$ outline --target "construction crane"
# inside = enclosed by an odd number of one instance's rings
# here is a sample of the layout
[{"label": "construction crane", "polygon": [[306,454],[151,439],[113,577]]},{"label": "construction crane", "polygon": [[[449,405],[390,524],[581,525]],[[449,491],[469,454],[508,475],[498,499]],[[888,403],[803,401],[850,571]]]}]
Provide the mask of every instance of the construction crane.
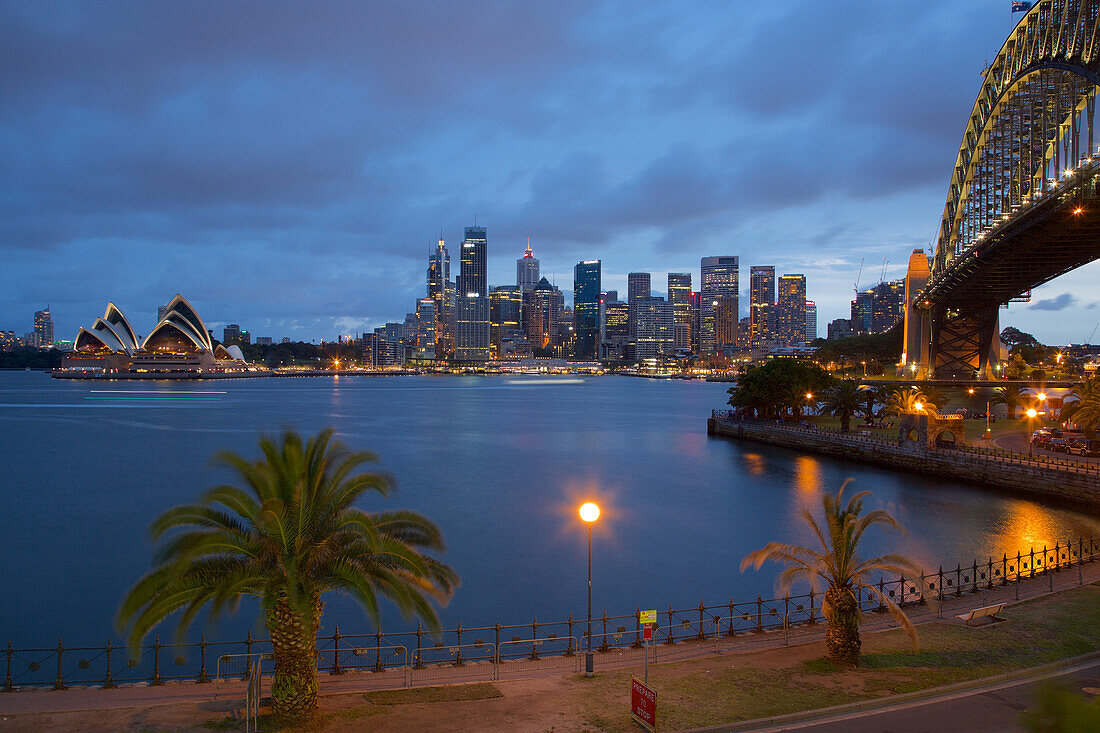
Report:
[{"label": "construction crane", "polygon": [[885,273],[887,269],[888,262],[888,258],[884,257],[883,262],[882,269],[880,275],[880,283],[885,281]]},{"label": "construction crane", "polygon": [[859,288],[859,282],[861,278],[862,271],[864,264],[865,258],[861,258],[856,280],[854,284],[854,291],[858,296]]},{"label": "construction crane", "polygon": [[1098,327],[1100,327],[1100,321],[1098,321],[1085,343],[1087,345],[1091,344],[1092,338],[1094,337]]}]

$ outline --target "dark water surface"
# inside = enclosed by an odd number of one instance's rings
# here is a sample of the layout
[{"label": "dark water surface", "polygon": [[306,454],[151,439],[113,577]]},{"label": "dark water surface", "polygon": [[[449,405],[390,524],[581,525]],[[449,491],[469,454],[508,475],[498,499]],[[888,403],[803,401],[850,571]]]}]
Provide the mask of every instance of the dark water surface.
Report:
[{"label": "dark water surface", "polygon": [[[853,476],[856,488],[874,490],[873,506],[891,510],[910,531],[905,538],[879,531],[868,536],[867,552],[902,550],[929,568],[1087,535],[1096,525],[1078,514],[948,481],[896,473],[762,446],[706,437],[705,420],[711,408],[724,406],[726,384],[603,377],[565,383],[538,377],[428,377],[259,379],[194,383],[72,382],[21,372],[0,374],[0,493],[0,642],[21,646],[103,642],[124,591],[150,566],[149,521],[167,507],[189,501],[230,476],[210,463],[215,452],[226,449],[254,457],[257,433],[291,427],[309,433],[331,425],[350,447],[375,451],[398,486],[390,500],[366,499],[364,508],[405,507],[425,513],[439,523],[449,546],[445,557],[464,581],[442,617],[447,626],[560,620],[585,608],[586,534],[575,507],[593,499],[604,509],[593,533],[594,608],[612,613],[748,599],[771,591],[775,570],[739,573],[740,558],[771,540],[810,541],[796,513]],[[346,599],[330,598],[324,625],[340,625],[343,634],[370,630],[364,616]],[[253,605],[217,625],[213,636],[233,637],[256,625]],[[415,627],[388,610],[384,624],[389,631]]]}]

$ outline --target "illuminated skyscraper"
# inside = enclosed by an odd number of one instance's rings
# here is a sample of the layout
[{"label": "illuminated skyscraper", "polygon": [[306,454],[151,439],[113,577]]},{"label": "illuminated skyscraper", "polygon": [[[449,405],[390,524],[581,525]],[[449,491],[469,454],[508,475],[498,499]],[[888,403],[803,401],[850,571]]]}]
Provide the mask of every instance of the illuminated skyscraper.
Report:
[{"label": "illuminated skyscraper", "polygon": [[635,272],[633,273],[628,273],[628,326],[629,334],[633,337],[635,333],[635,310],[634,305],[640,298],[649,298],[651,294],[651,275],[647,272]]},{"label": "illuminated skyscraper", "polygon": [[756,347],[762,346],[764,342],[773,338],[773,334],[769,333],[769,312],[775,302],[775,266],[751,266],[750,271],[750,312],[751,346]]},{"label": "illuminated skyscraper", "polygon": [[779,343],[784,346],[796,346],[804,343],[806,330],[806,280],[803,274],[783,274],[778,281],[778,298],[776,308],[776,328]]},{"label": "illuminated skyscraper", "polygon": [[574,355],[579,360],[595,360],[599,358],[600,326],[601,260],[590,260],[578,263],[574,269]]},{"label": "illuminated skyscraper", "polygon": [[502,341],[509,338],[514,338],[521,330],[523,292],[517,284],[513,286],[499,286],[490,288],[490,333],[491,343],[496,357],[500,358]]},{"label": "illuminated skyscraper", "polygon": [[687,327],[678,332],[677,348],[690,348],[692,315],[691,308],[691,273],[673,273],[669,272],[667,276],[667,299],[672,304],[674,323]]},{"label": "illuminated skyscraper", "polygon": [[35,312],[34,319],[34,327],[33,334],[34,346],[38,348],[48,348],[52,346],[54,342],[54,330],[52,317],[48,306],[45,310]]},{"label": "illuminated skyscraper", "polygon": [[739,263],[737,256],[713,256],[701,258],[701,277],[700,352],[705,355],[715,354],[724,348],[736,346],[738,317]]},{"label": "illuminated skyscraper", "polygon": [[490,321],[487,279],[486,228],[474,226],[466,228],[461,255],[461,271],[456,284],[456,325],[455,356],[458,361],[488,361],[490,357]]},{"label": "illuminated skyscraper", "polygon": [[417,324],[415,358],[421,361],[431,361],[437,359],[435,350],[437,341],[436,327],[437,323],[436,301],[431,298],[423,298],[417,302],[416,320]]},{"label": "illuminated skyscraper", "polygon": [[454,350],[454,333],[453,329],[454,313],[454,297],[455,287],[450,278],[450,262],[449,253],[441,235],[434,250],[429,254],[429,265],[427,271],[427,296],[436,302],[436,322],[435,332],[437,341],[436,356],[441,358]]},{"label": "illuminated skyscraper", "polygon": [[805,304],[805,339],[807,343],[814,341],[817,337],[817,313],[816,302],[808,299]]},{"label": "illuminated skyscraper", "polygon": [[517,277],[516,282],[523,293],[532,289],[538,284],[540,277],[540,264],[538,259],[534,257],[528,239],[528,246],[523,256],[517,260]]}]

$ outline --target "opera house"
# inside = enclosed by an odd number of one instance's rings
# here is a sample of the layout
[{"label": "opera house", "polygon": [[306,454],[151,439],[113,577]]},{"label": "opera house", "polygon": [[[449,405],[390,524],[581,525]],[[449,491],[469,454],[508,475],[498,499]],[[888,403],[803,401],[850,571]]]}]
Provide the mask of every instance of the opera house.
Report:
[{"label": "opera house", "polygon": [[269,375],[269,370],[246,362],[238,345],[226,346],[214,341],[200,316],[186,299],[177,294],[166,308],[163,316],[150,333],[141,341],[120,309],[112,303],[108,304],[103,316],[97,319],[90,329],[81,327],[74,342],[74,351],[64,357],[61,369],[54,372],[54,376],[64,378],[205,378]]}]

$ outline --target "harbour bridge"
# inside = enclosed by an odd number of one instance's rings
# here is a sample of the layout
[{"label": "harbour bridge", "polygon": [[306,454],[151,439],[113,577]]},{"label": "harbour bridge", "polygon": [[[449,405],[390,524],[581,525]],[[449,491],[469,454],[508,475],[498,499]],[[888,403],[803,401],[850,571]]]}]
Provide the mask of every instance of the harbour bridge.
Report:
[{"label": "harbour bridge", "polygon": [[921,249],[912,254],[905,284],[905,343],[898,376],[960,381],[990,379],[998,359],[999,307],[1028,297],[1032,289],[1100,257],[1100,151],[1094,145],[1095,98],[1100,84],[1100,0],[1040,0],[1020,20],[982,75],[983,82],[967,124],[955,163],[931,265]]}]

